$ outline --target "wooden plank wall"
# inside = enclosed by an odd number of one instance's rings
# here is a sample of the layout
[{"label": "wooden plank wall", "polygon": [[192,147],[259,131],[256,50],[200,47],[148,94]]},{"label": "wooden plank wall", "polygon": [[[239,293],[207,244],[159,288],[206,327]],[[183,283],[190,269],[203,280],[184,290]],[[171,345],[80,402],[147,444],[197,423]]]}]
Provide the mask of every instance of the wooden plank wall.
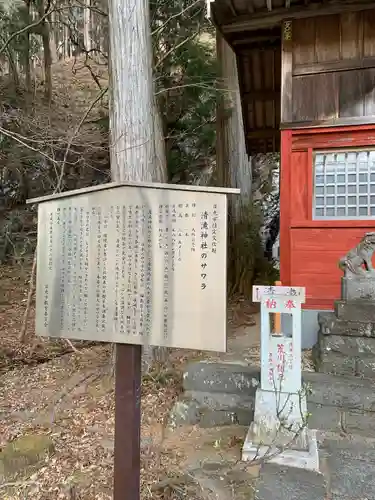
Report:
[{"label": "wooden plank wall", "polygon": [[292,29],[290,34],[290,21],[284,23],[282,62],[282,128],[288,128],[292,126],[319,126],[360,124],[375,123],[375,10],[347,13],[296,20],[292,21]]},{"label": "wooden plank wall", "polygon": [[280,147],[280,135],[279,128],[280,122],[281,54],[280,37],[276,46],[270,44],[264,47],[250,46],[238,50],[237,57],[238,71],[242,101],[244,122],[247,135],[247,150],[249,155],[278,151]]}]

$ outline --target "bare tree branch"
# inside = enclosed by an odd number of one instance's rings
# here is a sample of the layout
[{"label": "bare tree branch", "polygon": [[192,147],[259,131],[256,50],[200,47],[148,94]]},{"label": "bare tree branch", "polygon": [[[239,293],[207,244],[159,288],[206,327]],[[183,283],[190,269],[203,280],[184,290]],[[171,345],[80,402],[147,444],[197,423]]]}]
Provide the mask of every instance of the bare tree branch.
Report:
[{"label": "bare tree branch", "polygon": [[[212,91],[212,87],[211,87],[206,84],[193,83],[189,83],[187,84],[177,85],[170,87],[162,89],[156,92],[155,93],[156,96],[167,92],[181,88],[194,87],[198,87],[204,89],[206,89]],[[216,90],[221,90],[219,89],[218,89]]]},{"label": "bare tree branch", "polygon": [[36,148],[26,143],[28,139],[20,135],[21,134],[14,133],[0,126],[0,133],[14,140],[25,147],[39,154],[54,164],[58,162],[57,161],[39,149]]},{"label": "bare tree branch", "polygon": [[169,17],[167,21],[165,21],[162,25],[152,32],[152,36],[153,36],[160,33],[172,20],[180,16],[185,13],[189,10],[196,5],[201,3],[201,0],[195,0],[189,5],[184,9],[177,13]]},{"label": "bare tree branch", "polygon": [[65,152],[63,161],[61,167],[60,175],[56,189],[54,193],[61,191],[61,188],[65,170],[65,166],[67,162],[67,158],[74,139],[78,133],[86,119],[98,101],[100,101],[108,91],[108,87],[101,90],[96,97],[89,106],[79,122],[67,144]]},{"label": "bare tree branch", "polygon": [[190,36],[182,40],[181,42],[174,46],[163,55],[159,60],[155,66],[156,70],[163,62],[167,57],[188,42],[192,40],[199,35],[199,31],[197,31]]},{"label": "bare tree branch", "polygon": [[41,24],[45,19],[49,17],[53,10],[58,11],[64,10],[64,8],[55,9],[53,8],[49,8],[51,9],[46,12],[45,12],[43,16],[39,17],[36,21],[32,23],[13,33],[12,34],[3,44],[0,48],[0,54],[2,54],[7,48],[12,40],[22,34],[26,32],[31,30]]},{"label": "bare tree branch", "polygon": [[[96,103],[105,95],[108,90],[108,88],[101,91],[92,102],[77,125],[70,139],[69,139],[66,147],[63,161],[61,165],[60,175],[56,186],[53,193],[54,194],[61,191],[62,184],[68,155],[74,139],[78,133],[90,112],[91,112]],[[37,251],[34,252],[33,264],[31,272],[27,302],[20,334],[19,338],[21,342],[25,342],[26,337],[27,325],[30,314],[32,299],[35,287],[36,268],[37,258]],[[74,350],[74,345],[69,344]]]},{"label": "bare tree branch", "polygon": [[35,286],[36,267],[37,261],[37,254],[35,250],[34,254],[32,268],[30,276],[29,287],[26,305],[23,321],[19,337],[20,342],[25,343],[26,335],[28,320],[30,313],[32,299]]},{"label": "bare tree branch", "polygon": [[104,17],[108,17],[108,13],[102,10],[95,6],[88,6],[79,0],[76,0],[76,4],[80,6],[83,9],[88,9],[93,12],[103,16]]}]

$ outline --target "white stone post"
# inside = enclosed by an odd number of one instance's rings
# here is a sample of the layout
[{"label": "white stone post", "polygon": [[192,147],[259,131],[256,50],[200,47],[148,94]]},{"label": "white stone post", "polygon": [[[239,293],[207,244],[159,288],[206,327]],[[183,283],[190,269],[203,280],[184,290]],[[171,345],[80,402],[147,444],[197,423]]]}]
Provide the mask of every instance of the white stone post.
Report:
[{"label": "white stone post", "polygon": [[[261,381],[256,393],[254,420],[249,429],[243,448],[242,459],[248,461],[262,458],[270,462],[313,470],[319,470],[319,462],[315,431],[308,429],[308,421],[306,391],[302,386],[301,375],[301,305],[305,300],[305,289],[300,287],[266,286],[253,286],[253,302],[261,302]],[[292,335],[272,333],[270,317],[272,313],[287,314],[292,315]]]}]

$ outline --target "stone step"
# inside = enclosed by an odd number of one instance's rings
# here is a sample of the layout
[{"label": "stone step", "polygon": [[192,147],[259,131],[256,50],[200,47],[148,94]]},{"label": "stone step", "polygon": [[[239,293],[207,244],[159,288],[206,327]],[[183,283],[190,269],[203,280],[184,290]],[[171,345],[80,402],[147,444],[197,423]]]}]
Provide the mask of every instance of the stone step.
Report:
[{"label": "stone step", "polygon": [[327,495],[325,498],[333,500],[362,500],[366,499],[370,500],[375,498],[375,448],[373,440],[355,437],[344,437],[336,435],[325,437],[322,441],[320,447],[321,462],[323,471],[327,481]]},{"label": "stone step", "polygon": [[324,475],[318,473],[290,467],[284,467],[271,464],[265,464],[261,469],[260,475],[256,489],[255,500],[323,500],[326,498],[327,486],[327,481]]},{"label": "stone step", "polygon": [[249,396],[245,396],[234,394],[214,392],[216,393],[196,391],[185,391],[184,397],[194,401],[198,404],[200,408],[203,408],[215,410],[230,411],[234,409],[249,413],[251,416],[253,413],[255,408],[254,407],[255,395]]},{"label": "stone step", "polygon": [[337,375],[345,375],[369,378],[375,378],[375,338],[359,337],[336,335],[326,335],[320,331],[318,337],[318,344],[315,348],[315,362],[317,371]]},{"label": "stone step", "polygon": [[268,464],[264,464],[261,468],[260,476],[257,482],[255,500],[364,500],[375,500],[375,450],[374,443],[364,439],[350,439],[337,436],[323,437],[319,447],[320,463],[320,474],[314,472]]},{"label": "stone step", "polygon": [[375,429],[375,412],[371,411],[346,409],[335,406],[322,405],[308,402],[308,410],[310,414],[308,421],[309,428],[318,430],[344,434],[350,436],[356,435],[366,437],[374,435]]},{"label": "stone step", "polygon": [[[255,398],[255,394],[260,378],[260,368],[229,363],[200,361],[187,364],[183,377],[183,387],[185,392],[216,393],[235,395],[242,397]],[[302,372],[303,381],[311,386],[313,393],[307,399],[317,404],[346,407],[371,411],[375,411],[375,386],[374,381],[351,376],[336,376],[324,373],[310,372]]]},{"label": "stone step", "polygon": [[[218,401],[217,406],[206,406],[184,396],[174,406],[170,415],[169,426],[174,427],[184,425],[198,425],[204,428],[233,425],[238,425],[249,426],[253,420],[254,416],[254,411],[253,407],[255,400],[247,407],[243,405],[229,407],[225,407]],[[343,408],[331,405],[323,405],[310,400],[308,403],[308,411],[310,415],[308,420],[308,424],[311,429],[317,429],[331,432],[344,433],[348,435],[352,435],[371,436],[375,435],[375,411],[370,411],[357,409]]]},{"label": "stone step", "polygon": [[171,412],[169,420],[169,426],[174,427],[181,425],[197,425],[206,428],[230,425],[237,424],[235,425],[249,426],[253,419],[254,414],[255,396],[250,398],[242,397],[225,393],[205,393],[197,391],[188,391],[176,402]]},{"label": "stone step", "polygon": [[375,323],[375,307],[373,301],[368,301],[360,299],[362,300],[345,301],[341,300],[335,301],[335,311],[336,315],[339,319],[349,321],[363,323]]},{"label": "stone step", "polygon": [[321,333],[318,339],[322,352],[334,352],[348,356],[360,358],[373,357],[375,356],[375,338],[351,337],[340,335],[325,335]]},{"label": "stone step", "polygon": [[347,301],[359,300],[374,301],[375,297],[375,283],[374,279],[366,277],[353,276],[352,278],[344,277],[341,278],[341,299]]},{"label": "stone step", "polygon": [[375,337],[375,323],[362,323],[340,319],[336,316],[334,312],[325,312],[323,313],[319,313],[318,318],[318,322],[320,326],[320,330],[323,335],[336,335],[360,337]]},{"label": "stone step", "polygon": [[[184,375],[184,395],[176,404],[170,415],[174,425],[180,425],[185,423],[193,425],[198,424],[203,427],[211,427],[236,423],[243,425],[249,425],[253,419],[256,387],[259,383],[260,375],[260,369],[236,364],[202,362],[189,363]],[[369,436],[373,435],[375,430],[375,385],[372,380],[349,376],[336,376],[324,373],[308,372],[303,372],[303,382],[311,386],[311,394],[308,394],[308,410],[311,414],[308,426],[313,429],[320,429],[328,431]]]},{"label": "stone step", "polygon": [[214,392],[225,393],[255,397],[255,393],[260,380],[260,369],[256,367],[252,367],[245,364],[201,361],[189,363],[183,377],[183,387],[185,391],[194,391],[216,393]]}]

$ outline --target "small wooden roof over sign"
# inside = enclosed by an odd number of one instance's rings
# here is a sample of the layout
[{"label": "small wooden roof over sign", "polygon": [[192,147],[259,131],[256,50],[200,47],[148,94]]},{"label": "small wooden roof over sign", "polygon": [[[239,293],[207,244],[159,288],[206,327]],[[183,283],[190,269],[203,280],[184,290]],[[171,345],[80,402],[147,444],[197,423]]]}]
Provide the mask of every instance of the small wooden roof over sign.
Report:
[{"label": "small wooden roof over sign", "polygon": [[93,186],[85,188],[53,194],[27,200],[28,205],[29,204],[41,203],[57,199],[77,196],[96,192],[125,186],[130,187],[147,188],[180,191],[202,192],[222,194],[240,194],[240,189],[234,188],[212,187],[189,185],[182,185],[159,183],[135,182],[113,182],[97,186]]}]

